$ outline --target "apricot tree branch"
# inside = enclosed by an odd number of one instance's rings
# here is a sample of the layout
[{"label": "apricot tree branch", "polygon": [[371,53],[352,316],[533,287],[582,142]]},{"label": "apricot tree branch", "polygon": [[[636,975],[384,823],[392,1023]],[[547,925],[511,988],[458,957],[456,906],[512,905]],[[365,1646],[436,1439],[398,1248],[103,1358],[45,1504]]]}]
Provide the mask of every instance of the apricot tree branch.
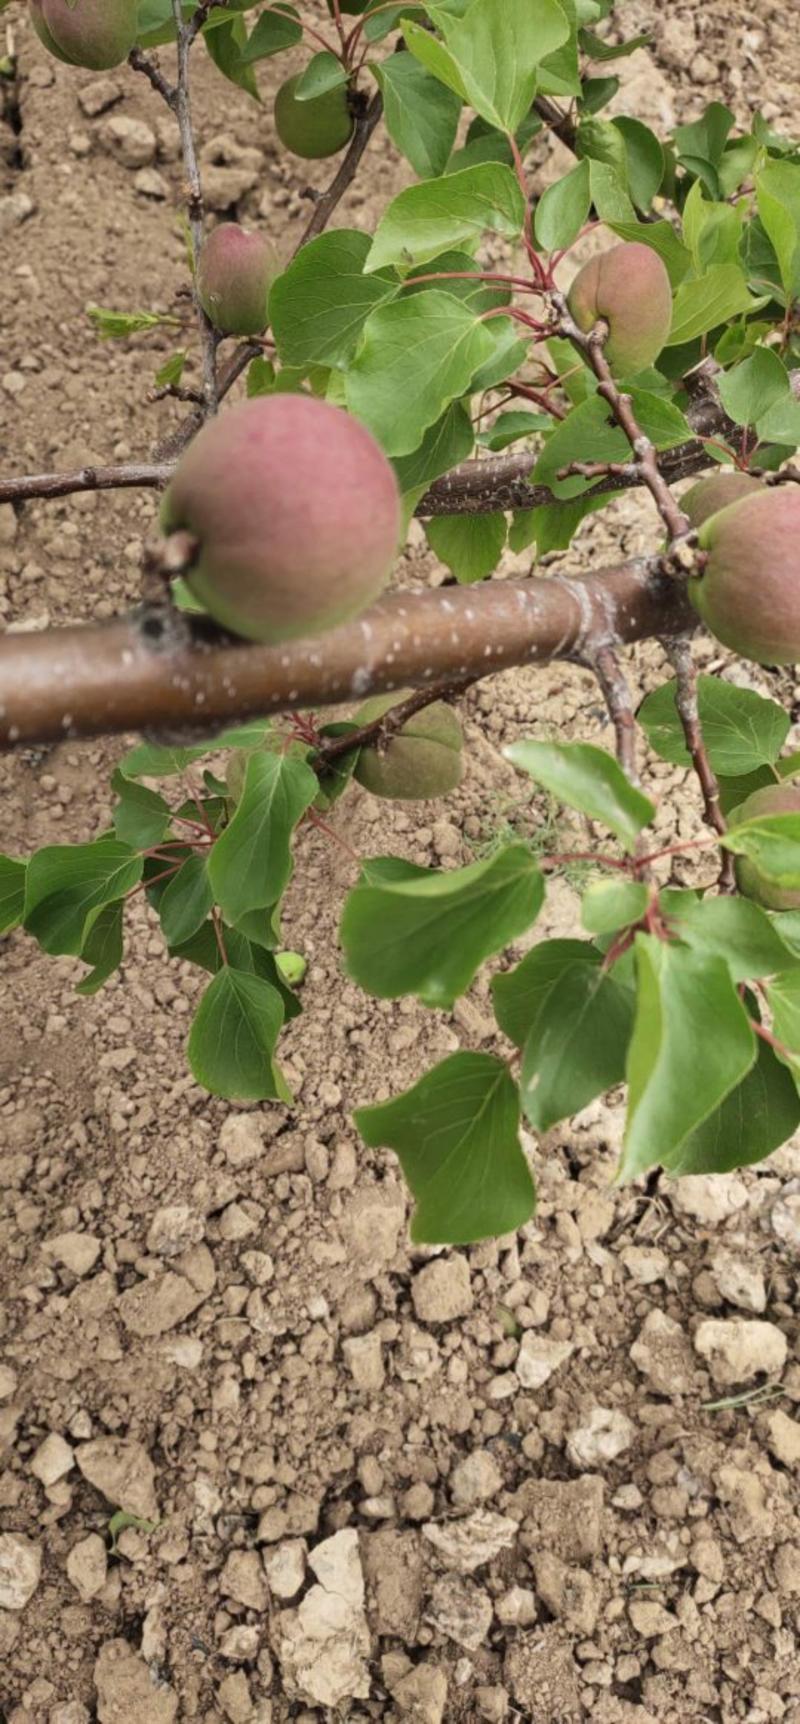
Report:
[{"label": "apricot tree branch", "polygon": [[365,150],[382,116],[383,110],[383,100],[380,92],[375,93],[364,112],[357,116],[353,133],[347,151],[335,176],[328,188],[317,197],[312,215],[295,249],[295,254],[312,239],[322,233],[335,209],[354,178]]},{"label": "apricot tree branch", "polygon": [[322,738],[312,765],[318,769],[364,745],[380,748],[404,726],[408,719],[434,702],[451,700],[466,690],[477,678],[466,677],[447,681],[416,690],[380,717],[343,736]]},{"label": "apricot tree branch", "polygon": [[567,657],[587,659],[604,645],[663,634],[678,635],[695,620],[683,589],[651,560],[613,566],[579,578],[551,577],[490,582],[444,596],[441,592],[397,593],[382,600],[361,617],[323,636],[273,647],[234,641],[204,621],[155,605],[105,624],[0,636],[0,747],[84,736],[180,727],[204,734],[237,717],[349,703],[373,692],[420,688],[482,677],[511,666]]},{"label": "apricot tree branch", "polygon": [[636,755],[636,723],[629,686],[615,649],[610,645],[602,645],[591,655],[587,655],[586,661],[592,670],[601,689],[615,733],[617,758],[630,782],[635,785],[640,783]]},{"label": "apricot tree branch", "polygon": [[134,71],[142,73],[174,113],[176,101],[176,91],[163,74],[157,64],[136,45],[130,52],[128,59],[128,63]]},{"label": "apricot tree branch", "polygon": [[216,413],[218,404],[216,354],[218,337],[199,300],[196,282],[196,270],[203,239],[203,225],[204,211],[202,187],[193,128],[190,95],[189,72],[190,51],[196,32],[197,13],[184,25],[181,0],[171,0],[177,31],[178,76],[173,109],[178,123],[186,185],[186,199],[191,241],[193,268],[192,290],[201,344],[203,378],[204,418]]},{"label": "apricot tree branch", "polygon": [[[676,674],[676,706],[683,727],[686,746],[703,795],[705,821],[717,835],[723,835],[728,827],[721,808],[719,785],[709,759],[699,713],[697,690],[697,673],[688,639],[683,636],[676,638],[664,638],[663,646]],[[720,892],[729,893],[735,890],[735,864],[732,852],[724,851],[719,879]]]}]

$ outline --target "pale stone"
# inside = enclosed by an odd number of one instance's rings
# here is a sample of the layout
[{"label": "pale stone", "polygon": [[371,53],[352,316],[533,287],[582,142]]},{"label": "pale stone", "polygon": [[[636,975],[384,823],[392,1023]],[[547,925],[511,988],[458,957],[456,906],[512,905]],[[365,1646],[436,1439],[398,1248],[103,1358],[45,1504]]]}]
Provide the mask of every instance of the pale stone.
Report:
[{"label": "pale stone", "polygon": [[450,1483],[451,1496],[455,1506],[467,1508],[480,1504],[494,1496],[503,1486],[503,1475],[493,1456],[487,1450],[475,1450],[457,1463],[452,1472]]},{"label": "pale stone", "polygon": [[94,1667],[94,1680],[97,1693],[97,1717],[100,1724],[172,1724],[178,1713],[179,1700],[172,1688],[162,1683],[126,1640],[116,1639],[105,1643],[101,1648]]},{"label": "pale stone", "polygon": [[675,1180],[668,1188],[671,1203],[678,1212],[690,1217],[705,1226],[719,1225],[746,1206],[748,1198],[747,1187],[736,1174],[687,1175]]},{"label": "pale stone", "polygon": [[462,1255],[432,1260],[418,1271],[413,1280],[411,1292],[415,1314],[422,1323],[446,1323],[468,1314],[472,1308],[472,1294],[468,1263]]},{"label": "pale stone", "polygon": [[142,1519],[155,1520],[158,1515],[153,1464],[142,1444],[137,1441],[109,1436],[80,1445],[75,1454],[77,1465],[84,1478],[98,1490],[112,1506]]},{"label": "pale stone", "polygon": [[441,1523],[430,1522],[422,1527],[423,1535],[445,1564],[458,1572],[467,1574],[495,1559],[502,1550],[510,1548],[517,1535],[518,1527],[514,1519],[480,1508],[464,1518]]},{"label": "pale stone", "polygon": [[597,1407],[593,1408],[586,1419],[567,1434],[567,1453],[572,1464],[580,1471],[590,1471],[598,1466],[612,1462],[632,1446],[635,1436],[635,1428],[631,1420],[620,1410]]},{"label": "pale stone", "polygon": [[787,1338],[777,1326],[765,1321],[707,1319],[700,1324],[694,1335],[695,1350],[708,1363],[713,1381],[722,1388],[748,1382],[762,1373],[771,1378],[780,1376],[785,1365],[788,1348]]},{"label": "pale stone", "polygon": [[527,1331],[522,1339],[515,1365],[516,1374],[523,1387],[530,1390],[539,1390],[550,1378],[571,1356],[574,1351],[574,1343],[561,1342],[534,1331]]},{"label": "pale stone", "polygon": [[231,1598],[246,1607],[262,1612],[266,1609],[268,1601],[267,1589],[261,1560],[255,1551],[235,1550],[230,1552],[220,1575],[220,1590],[223,1596]]},{"label": "pale stone", "polygon": [[30,1470],[46,1489],[70,1472],[75,1463],[74,1450],[59,1434],[51,1432],[38,1447],[30,1463]]},{"label": "pale stone", "polygon": [[46,1240],[43,1245],[44,1253],[68,1269],[79,1278],[85,1276],[94,1268],[102,1249],[102,1242],[97,1236],[79,1232],[66,1232]]},{"label": "pale stone", "polygon": [[723,1299],[744,1309],[760,1314],[766,1309],[767,1295],[764,1275],[756,1264],[731,1252],[720,1252],[715,1255],[711,1267],[713,1278]]},{"label": "pale stone", "polygon": [[270,1591],[277,1597],[283,1600],[293,1599],[305,1582],[307,1549],[305,1540],[285,1540],[263,1552],[262,1559]]},{"label": "pale stone", "polygon": [[68,1578],[79,1593],[83,1601],[87,1602],[101,1592],[106,1582],[107,1574],[107,1553],[104,1541],[99,1534],[91,1534],[73,1546],[67,1557],[66,1566]]},{"label": "pale stone", "polygon": [[0,1534],[0,1610],[17,1611],[24,1609],[36,1590],[40,1581],[42,1561],[42,1549],[24,1536],[13,1532]]}]

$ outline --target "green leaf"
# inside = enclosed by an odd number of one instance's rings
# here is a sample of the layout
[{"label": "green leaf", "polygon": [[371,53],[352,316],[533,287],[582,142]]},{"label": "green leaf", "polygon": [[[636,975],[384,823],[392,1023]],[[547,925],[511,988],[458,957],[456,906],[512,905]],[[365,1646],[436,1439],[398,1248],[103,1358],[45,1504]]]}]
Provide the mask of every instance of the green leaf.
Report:
[{"label": "green leaf", "polygon": [[241,50],[241,59],[246,65],[278,53],[301,42],[303,38],[303,30],[292,7],[287,7],[280,10],[269,8],[261,13],[246,45]]},{"label": "green leaf", "polygon": [[528,1221],[535,1208],[535,1188],[519,1141],[519,1096],[505,1064],[489,1054],[459,1052],[450,1056],[394,1101],[356,1110],[355,1122],[366,1143],[373,1148],[386,1147],[395,1151],[416,1203],[410,1229],[412,1242],[419,1244],[467,1244],[486,1237],[508,1234]]},{"label": "green leaf", "polygon": [[368,235],[355,230],[342,229],[323,234],[303,247],[286,270],[273,284],[269,302],[270,323],[282,361],[291,365],[346,365],[355,352],[365,321],[374,307],[396,296],[399,285],[378,275],[364,275],[364,265],[372,243]]},{"label": "green leaf", "polygon": [[619,984],[613,975],[583,961],[566,966],[548,994],[546,1012],[540,1012],[531,1027],[524,1045],[521,1076],[521,1095],[524,1112],[533,1128],[543,1133],[560,1119],[576,1114],[594,1098],[625,1078],[625,1059],[633,1018],[633,1000],[630,991]]},{"label": "green leaf", "polygon": [[[698,709],[709,758],[714,771],[723,775],[742,776],[776,761],[789,733],[791,722],[781,705],[748,689],[738,687],[719,678],[701,675],[698,679]],[[670,679],[647,696],[638,710],[637,717],[654,751],[670,763],[688,768],[691,764],[675,702],[675,681]]]},{"label": "green leaf", "polygon": [[391,140],[421,178],[426,179],[444,174],[455,141],[462,104],[459,96],[435,78],[408,52],[390,54],[384,61],[373,63],[370,67],[383,94],[385,121]]},{"label": "green leaf", "polygon": [[538,244],[547,251],[569,247],[577,237],[587,220],[591,204],[591,196],[588,161],[580,161],[578,165],[553,184],[547,187],[538,202],[535,214],[535,233]]},{"label": "green leaf", "polygon": [[796,1086],[800,1086],[800,968],[796,967],[770,981],[765,990],[768,1004],[772,1015],[774,1035],[787,1051],[789,1057],[782,1056],[778,1049],[778,1056],[783,1064],[791,1070]]},{"label": "green leaf", "polygon": [[655,805],[629,782],[616,759],[599,748],[586,744],[559,744],[535,741],[531,739],[507,746],[502,752],[519,770],[526,772],[560,801],[608,827],[629,851],[633,851],[639,833],[652,819],[655,813]]},{"label": "green leaf", "polygon": [[751,297],[742,269],[736,263],[724,263],[713,266],[697,279],[681,283],[674,300],[672,326],[665,346],[670,347],[684,344],[727,322],[741,313],[756,309],[759,302]]},{"label": "green leaf", "polygon": [[166,314],[156,314],[143,311],[119,312],[93,305],[87,305],[86,310],[101,339],[121,339],[140,332],[163,326],[180,327],[180,319]]},{"label": "green leaf", "polygon": [[313,100],[326,93],[347,83],[347,73],[340,59],[327,49],[313,55],[300,76],[294,90],[294,99],[300,102]]},{"label": "green leaf", "polygon": [[639,921],[646,911],[649,897],[648,889],[643,883],[617,878],[594,881],[586,889],[582,897],[581,916],[583,926],[591,933],[599,935],[615,932]]},{"label": "green leaf", "polygon": [[521,439],[531,437],[546,429],[550,429],[553,423],[550,415],[526,410],[515,410],[501,413],[488,429],[478,434],[477,443],[491,452],[500,452]]},{"label": "green leaf", "polygon": [[618,131],[624,143],[627,185],[634,203],[642,211],[648,211],[663,181],[665,162],[664,151],[657,137],[648,127],[638,120],[627,116],[618,116],[611,121],[611,125]]},{"label": "green leaf", "polygon": [[456,401],[448,407],[438,421],[429,427],[415,451],[393,462],[399,486],[404,498],[414,494],[420,495],[441,475],[469,457],[474,445],[474,433],[471,421],[462,404]]},{"label": "green leaf", "polygon": [[5,934],[18,925],[23,918],[25,898],[26,864],[0,853],[0,935]]},{"label": "green leaf", "polygon": [[288,1100],[285,1083],[273,1057],[284,1016],[282,999],[276,988],[262,978],[226,965],[217,972],[203,996],[191,1027],[187,1050],[190,1067],[196,1081],[213,1094],[237,1101],[272,1099]]},{"label": "green leaf", "polygon": [[744,1079],[726,1098],[718,1109],[685,1139],[675,1158],[668,1162],[670,1176],[728,1172],[761,1161],[791,1137],[800,1122],[800,1096],[790,1073],[766,1043],[759,1041],[757,1061]]},{"label": "green leaf", "polygon": [[189,940],[206,920],[213,903],[213,894],[208,875],[207,857],[194,854],[187,858],[167,885],[159,901],[158,912],[164,937],[169,946],[178,946]]},{"label": "green leaf", "polygon": [[722,103],[712,101],[698,121],[677,127],[674,133],[674,141],[679,162],[691,173],[702,181],[712,198],[720,198],[721,192],[718,170],[728,136],[735,121],[734,113]]},{"label": "green leaf", "polygon": [[124,901],[118,900],[90,912],[87,922],[86,931],[80,954],[81,959],[92,967],[89,973],[76,985],[76,992],[82,996],[91,996],[100,989],[108,978],[121,964],[123,953],[123,929]]},{"label": "green leaf", "polygon": [[635,1178],[657,1162],[669,1165],[690,1133],[703,1123],[752,1068],[756,1053],[755,1037],[725,961],[713,955],[638,934],[635,943],[637,979],[636,1012],[627,1065],[629,1098],[625,1143],[618,1177],[625,1181]]},{"label": "green leaf", "polygon": [[360,882],[347,898],[340,928],[347,973],[369,993],[384,999],[415,993],[426,1005],[449,1008],[470,984],[481,963],[513,941],[535,921],[544,899],[544,881],[527,846],[513,843],[486,860],[443,873],[385,857],[365,863]]},{"label": "green leaf", "polygon": [[776,782],[776,770],[771,767],[763,766],[749,773],[738,776],[730,776],[716,775],[720,793],[720,806],[723,814],[726,818],[752,794],[759,789]]},{"label": "green leaf", "polygon": [[113,810],[112,819],[117,838],[123,843],[142,850],[160,844],[171,826],[173,812],[162,796],[115,770],[110,784],[120,799]]},{"label": "green leaf", "polygon": [[439,420],[446,408],[466,392],[478,367],[492,356],[495,344],[489,330],[458,300],[445,292],[429,291],[374,310],[365,324],[361,348],[345,379],[348,408],[368,426],[389,455],[409,455],[417,449],[427,429]]},{"label": "green leaf", "polygon": [[751,355],[719,378],[719,392],[724,408],[735,424],[743,426],[755,425],[775,405],[793,397],[787,370],[776,352],[763,346],[757,346]]},{"label": "green leaf", "polygon": [[91,911],[106,903],[122,897],[140,881],[143,869],[143,858],[124,843],[106,837],[88,844],[46,847],[35,853],[27,866],[24,924],[45,952],[79,956],[85,939],[87,919]]},{"label": "green leaf", "polygon": [[530,108],[536,88],[536,70],[540,62],[566,41],[570,33],[568,19],[556,0],[509,0],[473,0],[462,16],[430,0],[426,10],[443,37],[442,43],[412,23],[403,31],[407,46],[426,68],[463,98],[492,126],[514,133]]},{"label": "green leaf", "polygon": [[380,220],[366,264],[371,273],[392,263],[408,271],[418,270],[446,249],[477,242],[487,230],[508,239],[516,239],[522,231],[525,209],[521,190],[511,169],[500,163],[484,163],[440,179],[408,187],[392,200]]},{"label": "green leaf", "polygon": [[723,846],[737,854],[748,856],[756,863],[759,870],[778,885],[792,889],[800,889],[800,814],[777,814],[770,816],[761,816],[739,824],[731,825],[720,841]]},{"label": "green leaf", "polygon": [[203,30],[203,38],[208,54],[216,66],[230,82],[241,88],[260,103],[260,97],[253,67],[246,55],[248,44],[248,33],[242,17],[233,17],[218,25],[213,30]]},{"label": "green leaf", "polygon": [[782,283],[788,300],[794,300],[800,293],[800,165],[796,162],[783,162],[771,160],[754,176],[759,216],[777,258]]},{"label": "green leaf", "polygon": [[273,727],[271,719],[253,719],[244,724],[226,729],[215,738],[210,737],[197,744],[182,747],[149,743],[140,743],[125,754],[119,763],[118,770],[127,778],[176,776],[199,759],[223,748],[245,747],[254,748],[260,746]]},{"label": "green leaf", "polygon": [[188,355],[185,351],[177,351],[168,358],[157,370],[154,381],[157,388],[180,385]]},{"label": "green leaf", "polygon": [[213,893],[226,918],[236,924],[249,910],[258,910],[278,902],[287,886],[292,871],[291,838],[295,826],[318,792],[317,778],[305,761],[296,754],[261,751],[252,754],[248,762],[243,790],[232,819],[214,846],[208,864],[208,876]]},{"label": "green leaf", "polygon": [[513,971],[493,977],[491,986],[495,1015],[500,1028],[519,1048],[523,1046],[532,1027],[546,1018],[549,998],[565,971],[577,964],[584,964],[594,971],[598,971],[602,960],[601,955],[593,945],[586,941],[571,939],[554,939],[540,943],[532,948]]},{"label": "green leaf", "polygon": [[608,42],[589,29],[583,27],[580,32],[580,43],[584,51],[594,62],[601,63],[629,56],[642,47],[647,47],[652,41],[651,31],[644,31],[634,37],[620,43]]},{"label": "green leaf", "polygon": [[693,892],[674,892],[668,894],[668,916],[680,939],[697,950],[714,953],[726,962],[735,982],[775,975],[796,964],[796,954],[783,941],[776,926],[757,904],[740,897],[707,897],[698,901]]},{"label": "green leaf", "polygon": [[697,180],[692,186],[683,209],[682,219],[683,237],[691,252],[695,270],[699,274],[714,264],[737,262],[742,235],[743,213],[738,207],[723,203],[709,202],[704,199],[701,182]]},{"label": "green leaf", "polygon": [[468,584],[483,579],[494,570],[505,547],[507,535],[507,521],[503,513],[484,515],[433,517],[426,522],[426,537],[435,554],[453,573],[461,584]]},{"label": "green leaf", "polygon": [[[548,486],[558,498],[577,497],[598,482],[580,476],[558,477],[560,470],[574,461],[623,462],[630,457],[630,445],[624,433],[614,420],[608,403],[598,394],[593,394],[573,408],[546,439],[535,468],[534,477],[537,482]],[[643,431],[660,450],[677,446],[692,435],[684,415],[670,402],[647,390],[631,389],[637,418]]]}]

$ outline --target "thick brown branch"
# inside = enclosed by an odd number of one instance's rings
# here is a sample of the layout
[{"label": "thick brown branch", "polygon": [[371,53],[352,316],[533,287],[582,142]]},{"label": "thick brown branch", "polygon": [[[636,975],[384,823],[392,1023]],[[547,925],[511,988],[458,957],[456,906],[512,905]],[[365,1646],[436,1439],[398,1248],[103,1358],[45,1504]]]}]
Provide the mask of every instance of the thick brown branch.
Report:
[{"label": "thick brown branch", "polygon": [[634,562],[573,579],[562,577],[493,582],[444,595],[438,592],[392,594],[358,619],[322,637],[271,647],[235,642],[200,623],[158,607],[102,625],[0,637],[0,746],[183,725],[205,734],[235,717],[347,703],[375,692],[485,676],[508,667],[562,657],[591,657],[600,646],[689,628],[693,617],[682,589],[650,563]]}]

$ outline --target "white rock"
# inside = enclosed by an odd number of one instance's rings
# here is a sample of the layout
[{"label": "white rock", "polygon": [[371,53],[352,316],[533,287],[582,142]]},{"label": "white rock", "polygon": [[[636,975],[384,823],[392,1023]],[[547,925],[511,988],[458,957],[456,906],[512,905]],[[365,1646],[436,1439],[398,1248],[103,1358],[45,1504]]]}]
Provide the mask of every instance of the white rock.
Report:
[{"label": "white rock", "polygon": [[18,1380],[16,1372],[9,1366],[0,1363],[0,1401],[8,1399],[15,1393]]},{"label": "white rock", "polygon": [[523,1336],[514,1368],[519,1381],[525,1389],[534,1390],[541,1388],[561,1365],[567,1361],[575,1350],[574,1343],[558,1341],[530,1329]]},{"label": "white rock", "polygon": [[30,1470],[46,1489],[51,1486],[70,1471],[75,1463],[74,1450],[58,1433],[51,1432],[38,1447],[30,1463]]},{"label": "white rock", "polygon": [[766,1309],[767,1297],[764,1275],[757,1264],[731,1252],[721,1251],[715,1255],[711,1267],[713,1278],[721,1295],[725,1300],[746,1310],[761,1313]]},{"label": "white rock", "polygon": [[445,1575],[432,1589],[428,1617],[434,1627],[467,1651],[474,1652],[486,1642],[492,1625],[493,1611],[492,1602],[487,1592],[470,1580]]},{"label": "white rock", "polygon": [[296,1595],[304,1583],[306,1574],[307,1546],[303,1539],[284,1541],[264,1551],[262,1557],[270,1592],[282,1600],[289,1600]]},{"label": "white rock", "polygon": [[455,1571],[467,1574],[495,1559],[502,1550],[510,1548],[518,1534],[518,1523],[511,1518],[480,1508],[467,1517],[446,1522],[429,1522],[422,1527],[423,1536],[434,1548],[444,1564]]},{"label": "white rock", "polygon": [[533,1590],[515,1585],[508,1589],[496,1602],[495,1613],[499,1621],[506,1625],[523,1627],[530,1626],[536,1619],[538,1612],[536,1596]]},{"label": "white rock", "polygon": [[236,1168],[245,1167],[262,1158],[265,1152],[262,1126],[259,1116],[255,1114],[234,1114],[225,1121],[221,1129],[219,1139],[220,1147],[230,1165]]},{"label": "white rock", "polygon": [[372,1643],[364,1611],[364,1579],[360,1561],[358,1533],[347,1527],[316,1546],[308,1558],[319,1583],[311,1588],[297,1609],[282,1611],[276,1619],[276,1639],[286,1693],[321,1707],[336,1707],[349,1698],[367,1698],[371,1688],[366,1659]]},{"label": "white rock", "polygon": [[800,1190],[784,1192],[772,1206],[769,1218],[772,1231],[792,1254],[800,1254]]},{"label": "white rock", "polygon": [[232,1550],[228,1556],[220,1575],[220,1590],[223,1596],[230,1598],[248,1608],[262,1612],[266,1609],[268,1600],[262,1564],[255,1550]]},{"label": "white rock", "polygon": [[746,1206],[748,1198],[747,1189],[742,1180],[735,1174],[686,1175],[670,1183],[668,1190],[671,1203],[676,1211],[708,1226],[718,1225]]},{"label": "white rock", "polygon": [[173,1689],[161,1681],[159,1677],[124,1639],[107,1641],[100,1649],[94,1668],[94,1680],[97,1693],[97,1717],[100,1724],[174,1724],[180,1702]]},{"label": "white rock", "polygon": [[457,1507],[470,1508],[488,1500],[500,1490],[503,1484],[503,1475],[494,1457],[487,1450],[475,1450],[457,1463],[453,1470],[450,1481],[450,1489],[453,1502]]},{"label": "white rock", "polygon": [[73,1231],[54,1236],[44,1242],[43,1249],[45,1254],[68,1269],[79,1278],[85,1276],[94,1268],[102,1249],[102,1243],[99,1238],[90,1234]]},{"label": "white rock", "polygon": [[145,122],[123,115],[114,115],[102,126],[100,134],[102,144],[125,168],[136,169],[149,165],[155,158],[157,142],[154,132]]},{"label": "white rock", "polygon": [[800,1423],[790,1417],[780,1409],[765,1416],[763,1424],[767,1445],[772,1453],[785,1467],[795,1469],[800,1468]]},{"label": "white rock", "polygon": [[664,1252],[656,1248],[628,1246],[621,1251],[620,1258],[629,1276],[638,1285],[650,1285],[664,1279],[669,1267],[669,1260]]},{"label": "white rock", "polygon": [[104,1541],[99,1534],[90,1534],[71,1549],[67,1557],[66,1566],[68,1578],[79,1593],[83,1601],[87,1602],[97,1595],[105,1585],[107,1576],[107,1553]]},{"label": "white rock", "polygon": [[17,1611],[24,1609],[35,1592],[40,1580],[42,1561],[42,1549],[20,1534],[9,1532],[0,1534],[0,1610]]},{"label": "white rock", "polygon": [[693,1381],[692,1359],[687,1337],[679,1324],[660,1309],[654,1309],[649,1312],[636,1339],[630,1349],[630,1358],[648,1380],[655,1391],[668,1396],[687,1392]]},{"label": "white rock", "polygon": [[413,1724],[440,1724],[444,1716],[448,1685],[446,1673],[441,1669],[428,1663],[421,1663],[406,1673],[392,1688],[392,1696],[402,1717],[410,1719]]},{"label": "white rock", "polygon": [[147,1235],[146,1246],[148,1252],[168,1258],[178,1255],[202,1239],[206,1230],[202,1217],[191,1210],[188,1204],[178,1203],[159,1207],[153,1215]]},{"label": "white rock", "polygon": [[763,1321],[707,1319],[700,1324],[694,1335],[694,1346],[699,1355],[708,1362],[713,1381],[722,1388],[748,1382],[762,1373],[771,1378],[779,1377],[785,1365],[788,1348],[787,1338],[776,1325]]},{"label": "white rock", "polygon": [[356,1387],[364,1393],[378,1393],[383,1386],[385,1375],[382,1343],[380,1333],[375,1330],[364,1335],[348,1337],[342,1342],[342,1351],[345,1362],[352,1376]]},{"label": "white rock", "polygon": [[630,1447],[635,1437],[635,1427],[630,1419],[620,1410],[596,1406],[579,1426],[574,1427],[567,1435],[567,1452],[570,1460],[578,1471],[593,1471],[596,1467],[612,1462]]},{"label": "white rock", "polygon": [[418,1271],[412,1283],[412,1299],[416,1316],[422,1322],[437,1323],[450,1322],[469,1313],[472,1307],[472,1295],[468,1263],[465,1257],[458,1255],[433,1260]]},{"label": "white rock", "polygon": [[112,1506],[144,1519],[155,1520],[159,1514],[155,1491],[153,1465],[143,1445],[137,1441],[108,1436],[80,1445],[76,1451],[76,1462],[84,1478],[98,1489]]}]

